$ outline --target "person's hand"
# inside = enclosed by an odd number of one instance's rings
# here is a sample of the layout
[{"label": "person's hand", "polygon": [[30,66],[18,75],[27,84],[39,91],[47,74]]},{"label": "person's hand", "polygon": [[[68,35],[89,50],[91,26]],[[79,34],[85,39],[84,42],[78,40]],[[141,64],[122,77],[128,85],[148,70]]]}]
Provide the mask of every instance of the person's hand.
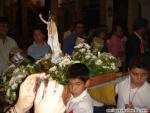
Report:
[{"label": "person's hand", "polygon": [[125,104],[125,108],[135,109],[134,108],[134,107],[132,103],[130,101],[129,104]]},{"label": "person's hand", "polygon": [[[131,101],[129,104],[125,104],[125,108],[127,109],[131,109],[134,110],[134,106]],[[133,112],[128,111],[124,113],[138,113],[134,111]]]},{"label": "person's hand", "polygon": [[47,88],[45,88],[45,86],[43,82],[41,83],[36,95],[35,102],[34,100],[35,113],[63,113],[65,110],[65,106],[63,102],[63,100],[61,96],[62,96],[62,94],[64,87],[61,85],[56,83],[56,81],[54,81],[50,80],[48,83]]},{"label": "person's hand", "polygon": [[35,92],[36,94],[35,90],[36,84],[37,79],[42,79],[46,78],[45,74],[44,73],[42,74],[35,74],[28,76],[22,84],[21,84],[19,92],[19,97],[17,103],[16,102],[15,108],[17,112],[18,113],[24,113],[28,111],[33,105],[33,102],[35,98]]}]

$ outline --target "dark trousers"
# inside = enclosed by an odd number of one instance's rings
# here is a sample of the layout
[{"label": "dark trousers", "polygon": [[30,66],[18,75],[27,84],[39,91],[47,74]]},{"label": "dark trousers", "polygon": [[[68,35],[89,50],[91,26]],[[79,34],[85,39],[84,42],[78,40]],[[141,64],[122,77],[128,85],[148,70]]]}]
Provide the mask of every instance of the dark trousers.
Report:
[{"label": "dark trousers", "polygon": [[94,112],[92,113],[106,113],[106,107],[104,106],[94,106]]}]

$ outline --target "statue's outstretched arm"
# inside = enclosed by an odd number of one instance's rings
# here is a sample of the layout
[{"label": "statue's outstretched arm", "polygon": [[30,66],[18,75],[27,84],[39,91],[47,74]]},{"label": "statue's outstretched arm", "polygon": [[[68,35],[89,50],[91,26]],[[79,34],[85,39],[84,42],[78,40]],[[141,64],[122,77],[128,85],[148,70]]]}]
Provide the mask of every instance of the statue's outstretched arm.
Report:
[{"label": "statue's outstretched arm", "polygon": [[42,14],[40,12],[39,17],[43,23],[48,24],[48,22],[47,21],[43,19]]}]

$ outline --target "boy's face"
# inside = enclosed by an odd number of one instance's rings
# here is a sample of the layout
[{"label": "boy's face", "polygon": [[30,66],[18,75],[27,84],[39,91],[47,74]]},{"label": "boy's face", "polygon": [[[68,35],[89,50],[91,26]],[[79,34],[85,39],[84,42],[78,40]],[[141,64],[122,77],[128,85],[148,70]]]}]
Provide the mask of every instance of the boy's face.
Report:
[{"label": "boy's face", "polygon": [[118,26],[116,26],[116,30],[115,34],[121,37],[123,36],[123,31],[122,27]]},{"label": "boy's face", "polygon": [[75,97],[79,96],[85,89],[85,82],[84,82],[77,78],[74,79],[74,78],[70,79],[69,80],[69,89],[72,95]]},{"label": "boy's face", "polygon": [[78,23],[75,28],[76,33],[79,34],[83,34],[84,32],[84,25],[79,23]]},{"label": "boy's face", "polygon": [[41,30],[35,30],[33,35],[34,39],[35,42],[38,43],[43,43],[44,41],[45,36],[44,35]]},{"label": "boy's face", "polygon": [[131,84],[132,84],[138,87],[142,86],[146,80],[148,76],[148,71],[144,69],[140,68],[134,68],[130,70],[129,69],[131,80]]}]

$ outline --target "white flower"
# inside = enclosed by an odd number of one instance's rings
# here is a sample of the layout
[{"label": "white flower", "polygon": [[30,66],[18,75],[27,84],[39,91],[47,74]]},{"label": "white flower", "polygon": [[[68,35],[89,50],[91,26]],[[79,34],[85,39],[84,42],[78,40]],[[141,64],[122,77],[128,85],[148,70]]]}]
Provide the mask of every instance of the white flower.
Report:
[{"label": "white flower", "polygon": [[51,55],[52,54],[49,53],[45,54],[44,58],[47,60],[48,59],[50,59]]},{"label": "white flower", "polygon": [[109,68],[106,66],[105,66],[101,66],[105,69]]},{"label": "white flower", "polygon": [[66,56],[61,58],[60,57],[59,61],[56,62],[60,65],[58,66],[61,67],[61,68],[66,66],[67,65],[71,63],[71,59],[69,55]]},{"label": "white flower", "polygon": [[16,77],[16,79],[20,79],[24,78],[24,75],[22,74],[18,74]]},{"label": "white flower", "polygon": [[16,89],[18,85],[16,84],[18,83],[14,83],[11,87],[12,90]]},{"label": "white flower", "polygon": [[58,71],[55,71],[55,74],[58,74]]},{"label": "white flower", "polygon": [[92,54],[92,58],[93,60],[97,59],[97,56],[93,55]]},{"label": "white flower", "polygon": [[10,95],[10,89],[7,89],[6,95],[9,97]]},{"label": "white flower", "polygon": [[97,65],[101,65],[102,63],[103,62],[99,59],[98,59],[95,64]]},{"label": "white flower", "polygon": [[85,59],[90,59],[90,55],[89,54],[85,56]]},{"label": "white flower", "polygon": [[111,67],[112,69],[116,69],[115,63],[111,63]]},{"label": "white flower", "polygon": [[72,61],[72,63],[70,64],[80,63],[80,61]]},{"label": "white flower", "polygon": [[48,70],[51,72],[56,71],[57,67],[55,66],[54,66]]},{"label": "white flower", "polygon": [[81,43],[76,46],[73,47],[75,48],[82,48],[83,46],[83,44]]},{"label": "white flower", "polygon": [[83,43],[85,47],[85,48],[90,49],[90,46],[88,44],[84,43]]},{"label": "white flower", "polygon": [[78,50],[82,53],[86,52],[86,49],[85,48],[81,48],[83,49]]},{"label": "white flower", "polygon": [[20,71],[19,68],[17,68],[12,72],[14,73],[18,73]]},{"label": "white flower", "polygon": [[77,49],[85,47],[86,49],[90,49],[90,46],[86,43],[81,43],[79,44],[73,48]]},{"label": "white flower", "polygon": [[34,67],[29,64],[27,66],[27,67],[31,68]]},{"label": "white flower", "polygon": [[13,64],[12,64],[8,67],[11,68],[17,67]]},{"label": "white flower", "polygon": [[42,60],[40,59],[36,61],[35,64],[39,64]]},{"label": "white flower", "polygon": [[10,81],[9,82],[9,86],[10,86],[16,81],[16,77],[12,77]]},{"label": "white flower", "polygon": [[23,68],[22,73],[26,73],[26,70],[24,69]]},{"label": "white flower", "polygon": [[91,53],[91,50],[87,50],[87,53]]}]

